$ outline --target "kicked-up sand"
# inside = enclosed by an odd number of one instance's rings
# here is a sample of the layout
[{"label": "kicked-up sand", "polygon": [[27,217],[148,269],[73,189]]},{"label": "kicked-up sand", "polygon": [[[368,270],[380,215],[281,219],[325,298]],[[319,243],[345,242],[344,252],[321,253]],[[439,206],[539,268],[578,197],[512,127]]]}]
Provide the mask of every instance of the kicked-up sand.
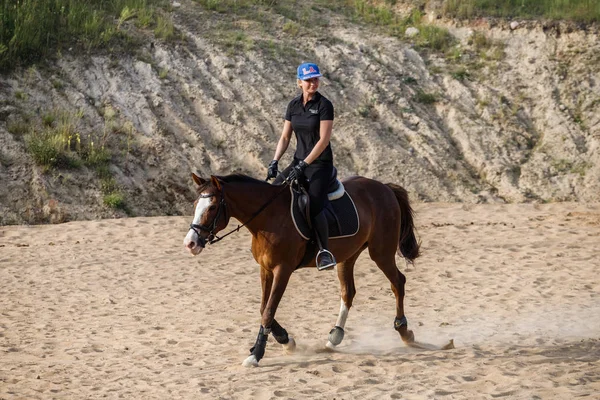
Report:
[{"label": "kicked-up sand", "polygon": [[356,265],[357,294],[346,325],[346,338],[333,353],[324,347],[339,310],[339,287],[335,271],[296,270],[277,312],[277,319],[297,341],[297,353],[288,356],[271,337],[259,368],[242,368],[259,328],[260,283],[258,267],[250,252],[250,235],[244,229],[192,258],[181,245],[192,217],[168,217],[72,222],[59,225],[0,227],[0,399],[546,399],[600,399],[600,204],[486,205],[424,203],[415,205],[417,230],[424,254],[413,267],[397,257],[398,266],[407,278],[405,307],[409,325],[420,342],[441,346],[453,338],[455,350],[422,350],[405,347],[393,327],[395,303],[388,281],[364,252]]}]

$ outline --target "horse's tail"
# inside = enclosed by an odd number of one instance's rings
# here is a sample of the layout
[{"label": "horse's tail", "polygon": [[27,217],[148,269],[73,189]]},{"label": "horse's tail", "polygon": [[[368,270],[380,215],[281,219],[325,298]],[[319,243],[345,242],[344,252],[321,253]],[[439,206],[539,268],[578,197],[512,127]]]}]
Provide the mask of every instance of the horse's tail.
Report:
[{"label": "horse's tail", "polygon": [[393,191],[401,210],[401,221],[399,245],[399,249],[402,256],[406,258],[409,262],[413,262],[416,258],[420,256],[420,244],[417,240],[414,231],[413,209],[410,204],[407,191],[402,187],[395,184],[389,183],[385,185]]}]

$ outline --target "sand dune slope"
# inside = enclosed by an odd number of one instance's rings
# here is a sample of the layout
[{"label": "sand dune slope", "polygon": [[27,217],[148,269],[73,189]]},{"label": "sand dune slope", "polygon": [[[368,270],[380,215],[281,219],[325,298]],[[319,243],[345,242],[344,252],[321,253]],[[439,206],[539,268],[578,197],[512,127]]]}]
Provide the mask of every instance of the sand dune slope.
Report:
[{"label": "sand dune slope", "polygon": [[345,341],[333,352],[324,351],[327,335],[338,315],[339,291],[336,274],[309,269],[295,272],[278,312],[278,319],[297,340],[298,352],[287,356],[271,338],[259,368],[245,368],[240,365],[254,341],[259,323],[260,284],[257,265],[251,257],[249,233],[240,231],[194,258],[185,253],[181,243],[190,219],[179,217],[139,218],[70,223],[48,226],[13,226],[0,228],[0,399],[186,399],[209,398],[238,399],[320,398],[333,399],[547,399],[600,398],[600,205],[564,204],[540,205],[492,205],[418,204],[416,220],[424,254],[415,267],[406,268],[401,258],[397,263],[408,278],[406,304],[409,323],[420,341],[439,345],[453,337],[457,349],[444,351],[426,351],[406,348],[393,328],[394,300],[387,280],[365,254],[359,259],[356,270],[357,298],[349,316]]}]

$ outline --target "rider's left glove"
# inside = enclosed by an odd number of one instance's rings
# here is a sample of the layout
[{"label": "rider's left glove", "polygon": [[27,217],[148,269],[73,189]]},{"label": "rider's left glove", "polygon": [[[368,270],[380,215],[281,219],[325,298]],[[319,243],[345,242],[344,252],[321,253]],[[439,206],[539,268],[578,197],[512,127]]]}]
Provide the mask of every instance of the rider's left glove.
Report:
[{"label": "rider's left glove", "polygon": [[304,179],[304,172],[305,170],[308,166],[308,164],[303,161],[300,161],[297,165],[292,168],[289,173],[287,179],[289,181],[297,180],[298,182],[302,182]]}]

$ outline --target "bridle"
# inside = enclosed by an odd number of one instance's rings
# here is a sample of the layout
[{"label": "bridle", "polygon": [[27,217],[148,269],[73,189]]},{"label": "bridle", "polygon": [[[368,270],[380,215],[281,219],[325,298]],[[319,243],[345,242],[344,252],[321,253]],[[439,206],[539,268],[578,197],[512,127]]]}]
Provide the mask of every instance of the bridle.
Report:
[{"label": "bridle", "polygon": [[[220,237],[215,234],[214,232],[220,216],[223,211],[226,217],[226,221],[229,219],[227,215],[227,207],[223,188],[220,189],[221,197],[216,215],[211,224],[207,226],[200,224],[191,224],[190,229],[194,231],[198,237],[199,246],[204,249],[206,244],[213,244],[223,239],[231,234],[240,230],[240,229],[248,224],[271,204],[286,188],[291,183],[285,179],[281,190],[279,191],[257,210],[247,221]],[[209,198],[217,196],[214,194],[201,194],[198,198]],[[208,232],[208,235],[205,239],[201,236],[199,231]]]},{"label": "bridle", "polygon": [[[217,212],[211,224],[208,226],[200,224],[191,224],[189,228],[197,234],[200,247],[203,248],[205,247],[206,243],[211,244],[220,240],[225,236],[218,238],[214,232],[216,230],[216,226],[223,210],[225,210],[224,214],[228,213],[227,212],[227,207],[225,201],[225,197],[223,192],[221,189],[221,200],[218,206]],[[201,194],[198,198],[208,198],[215,197],[217,194]],[[199,231],[208,232],[208,236],[204,238],[201,236]]]}]

